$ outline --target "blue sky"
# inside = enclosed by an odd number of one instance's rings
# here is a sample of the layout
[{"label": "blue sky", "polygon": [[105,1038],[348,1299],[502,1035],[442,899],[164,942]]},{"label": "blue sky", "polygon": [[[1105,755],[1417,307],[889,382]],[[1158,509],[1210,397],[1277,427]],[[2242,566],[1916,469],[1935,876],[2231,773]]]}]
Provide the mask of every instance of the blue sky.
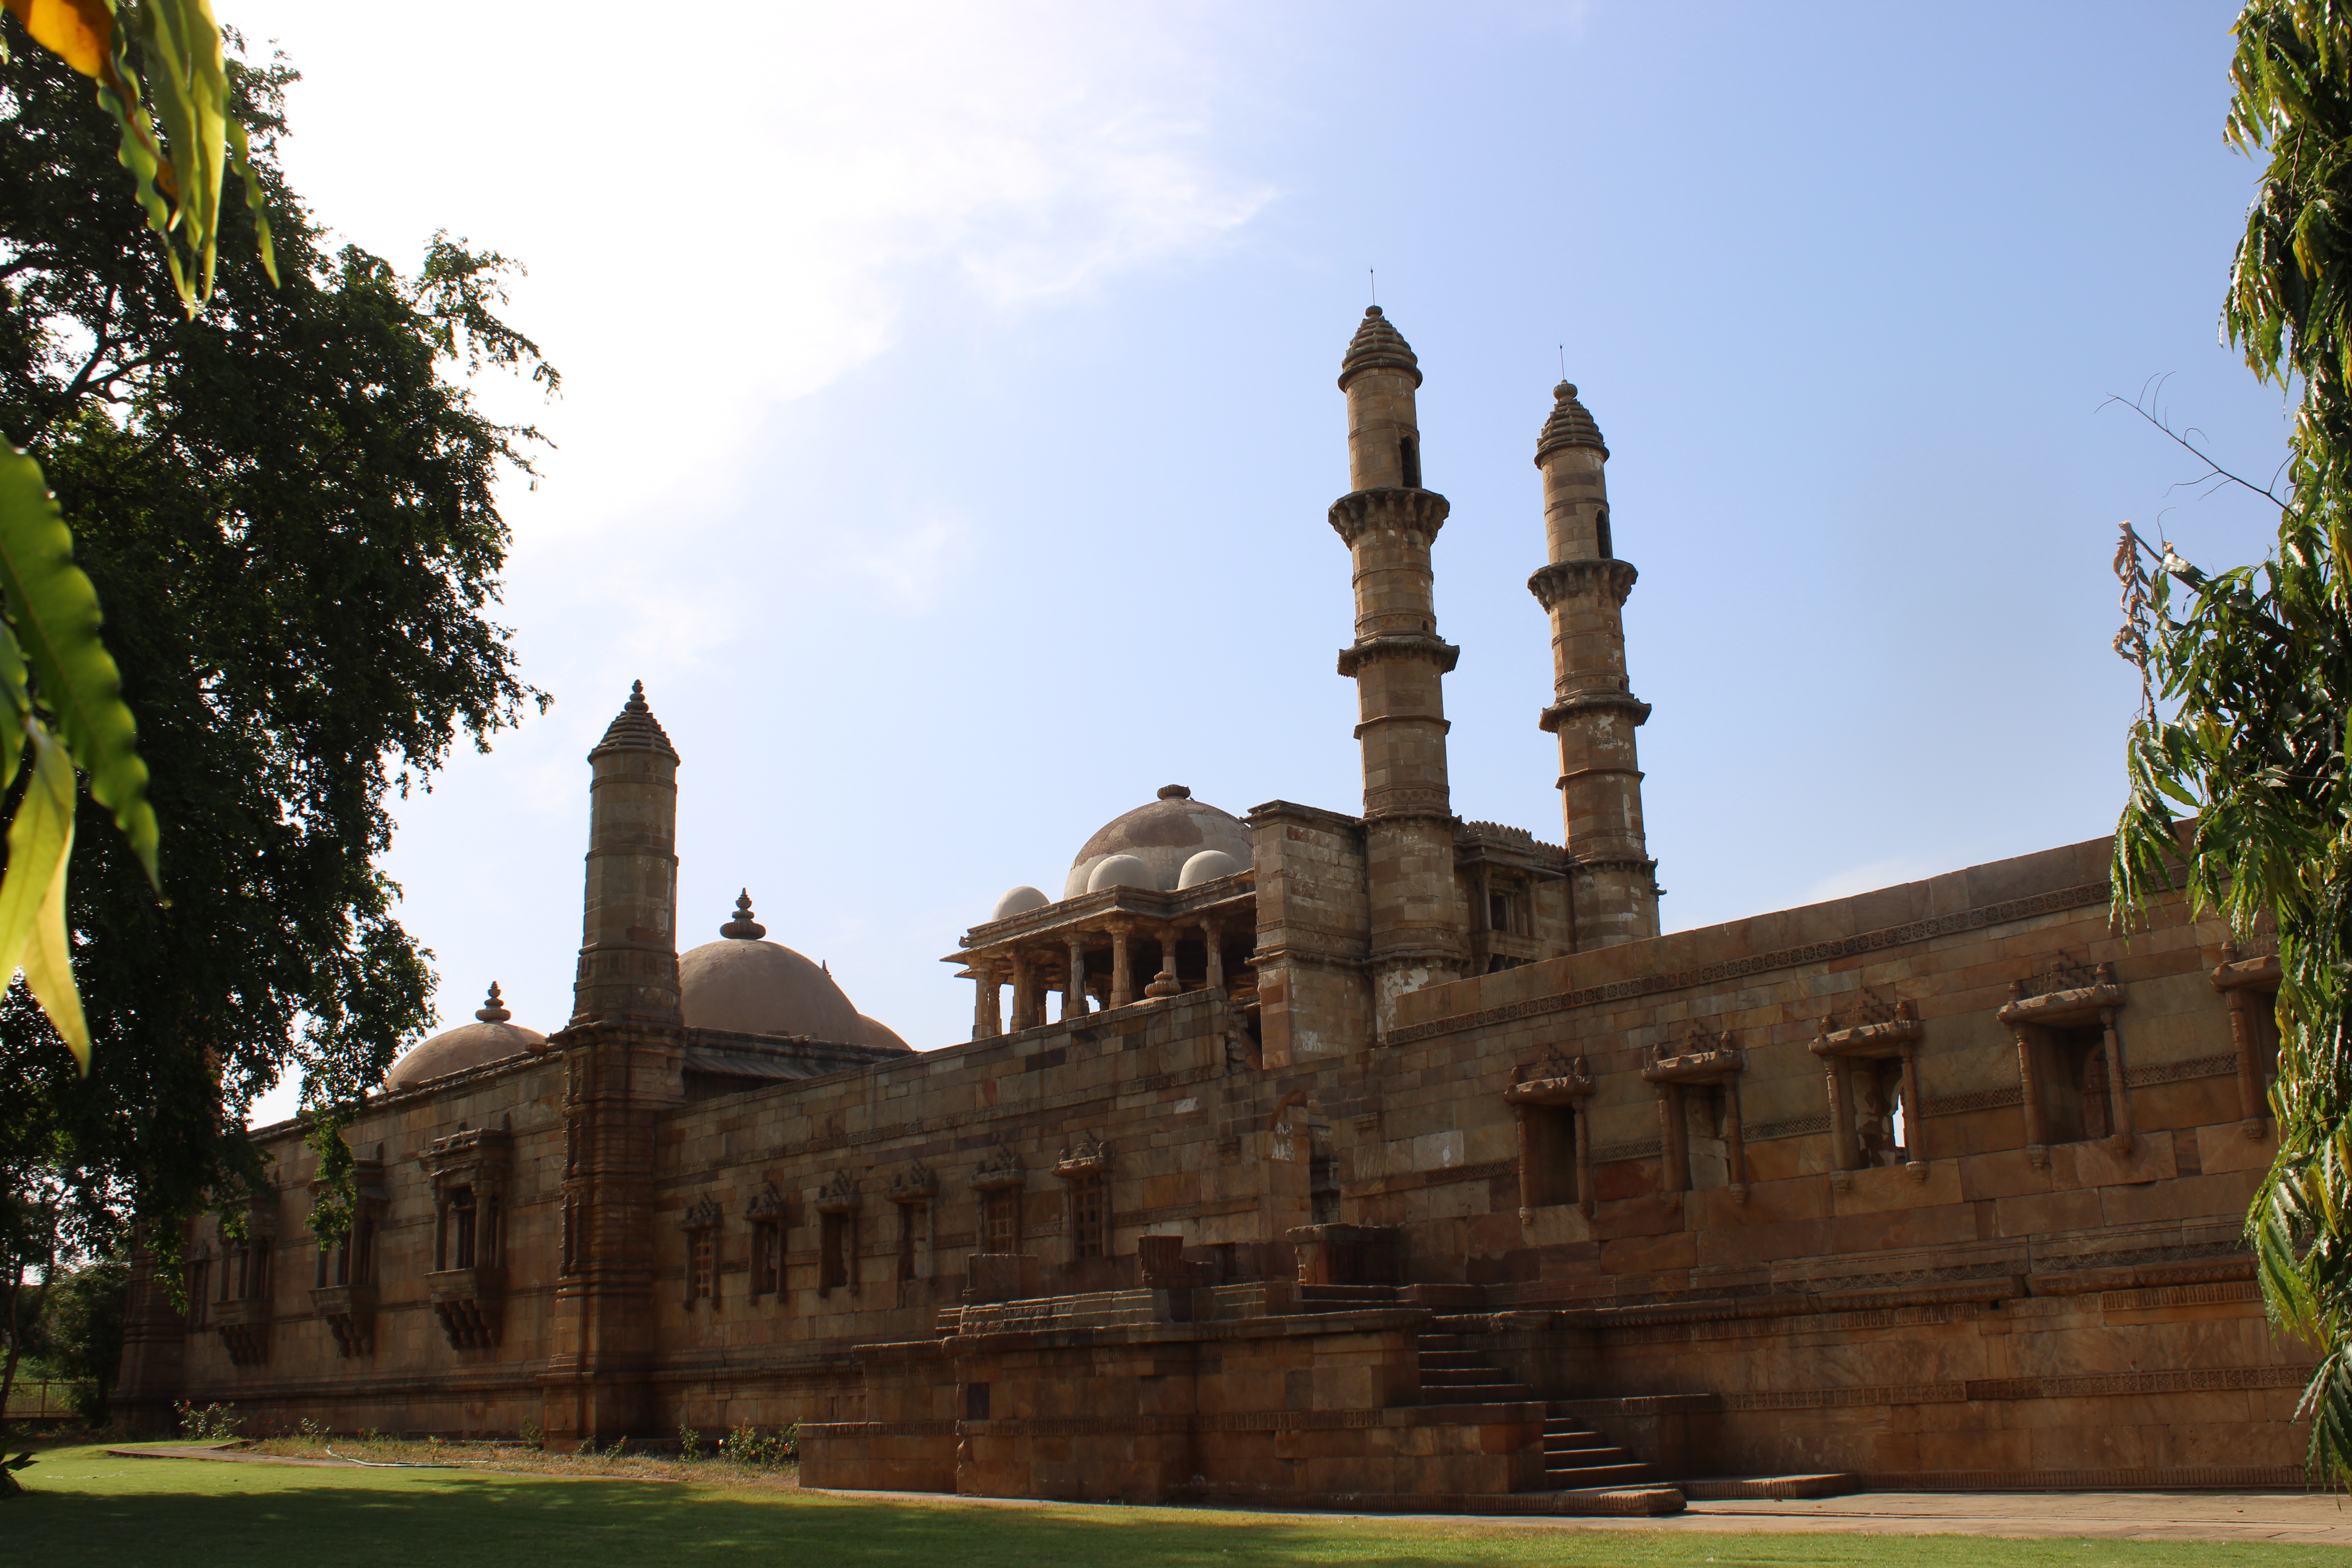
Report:
[{"label": "blue sky", "polygon": [[1655,706],[1642,739],[1650,836],[1678,930],[2103,834],[2113,823],[2134,678],[2113,656],[2115,524],[2128,516],[2209,564],[2259,557],[2268,531],[2260,504],[2176,487],[2196,466],[2108,397],[2165,375],[2163,404],[2229,462],[2266,477],[2282,452],[2284,408],[2215,338],[2220,293],[2255,169],[2221,144],[2231,5],[751,5],[701,7],[719,25],[641,37],[642,7],[415,5],[400,36],[331,6],[223,0],[223,18],[294,59],[289,174],[327,224],[404,263],[441,226],[526,261],[510,311],[567,375],[560,403],[486,381],[484,397],[554,437],[541,485],[505,492],[516,539],[502,615],[552,709],[399,807],[404,920],[437,955],[444,1021],[462,1021],[494,978],[525,1024],[561,1026],[579,936],[588,749],[637,678],[681,752],[681,919],[698,941],[748,884],[772,938],[827,962],[857,1004],[927,1049],[966,1037],[971,994],[937,958],[1013,884],[1054,888],[1092,829],[1173,782],[1234,813],[1278,797],[1348,811],[1360,800],[1351,692],[1331,664],[1350,632],[1347,556],[1323,513],[1347,483],[1338,363],[1378,268],[1380,300],[1421,354],[1426,479],[1454,503],[1436,552],[1440,628],[1465,651],[1447,689],[1456,811],[1559,837],[1544,617],[1523,584],[1543,555],[1533,444],[1562,360],[1608,437],[1615,542],[1642,574],[1626,613],[1633,689]]}]

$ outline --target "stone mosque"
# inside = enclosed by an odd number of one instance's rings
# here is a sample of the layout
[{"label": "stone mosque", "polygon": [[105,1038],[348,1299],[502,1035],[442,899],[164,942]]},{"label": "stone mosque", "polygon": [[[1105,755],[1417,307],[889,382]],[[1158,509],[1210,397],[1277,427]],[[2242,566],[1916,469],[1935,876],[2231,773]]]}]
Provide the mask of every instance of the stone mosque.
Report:
[{"label": "stone mosque", "polygon": [[1635,582],[1604,486],[1609,447],[1574,386],[1562,384],[1537,439],[1542,559],[1528,583],[1551,629],[1562,840],[1453,815],[1431,551],[1449,503],[1423,482],[1416,354],[1375,306],[1341,360],[1351,488],[1328,509],[1355,584],[1355,635],[1337,663],[1360,697],[1363,798],[1342,810],[1273,798],[1234,816],[1172,784],[1083,841],[1057,893],[1015,887],[946,959],[975,986],[971,1038],[911,1048],[804,956],[768,938],[747,893],[709,942],[680,950],[680,928],[724,912],[675,908],[677,750],[638,688],[588,758],[592,811],[573,1015],[542,1035],[499,1001],[402,1058],[349,1127],[360,1202],[349,1236],[323,1248],[305,1225],[319,1189],[303,1121],[261,1130],[276,1182],[191,1227],[181,1291],[140,1263],[117,1405],[152,1427],[181,1400],[232,1404],[254,1432],[294,1426],[591,1442],[794,1427],[804,1485],[1023,1497],[1500,1512],[1665,1514],[1693,1497],[1818,1495],[1857,1489],[2215,1489],[2300,1485],[2306,1431],[2293,1418],[2314,1354],[2268,1328],[2240,1224],[2270,1157],[2278,958],[2171,903],[2127,937],[2110,930],[2104,839],[1708,928],[1660,935],[1621,610]]}]

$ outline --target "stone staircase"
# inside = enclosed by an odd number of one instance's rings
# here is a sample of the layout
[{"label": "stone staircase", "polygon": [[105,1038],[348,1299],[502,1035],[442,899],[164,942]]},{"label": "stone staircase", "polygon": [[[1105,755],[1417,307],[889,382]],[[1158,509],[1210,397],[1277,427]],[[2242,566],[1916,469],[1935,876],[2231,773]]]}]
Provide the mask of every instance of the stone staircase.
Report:
[{"label": "stone staircase", "polygon": [[[1577,1418],[1547,1414],[1543,1430],[1545,1477],[1542,1490],[1602,1490],[1660,1485],[1647,1467]],[[1462,1335],[1441,1331],[1420,1335],[1417,1345],[1423,1405],[1538,1403],[1538,1393],[1484,1361],[1477,1351],[1465,1347]]]}]

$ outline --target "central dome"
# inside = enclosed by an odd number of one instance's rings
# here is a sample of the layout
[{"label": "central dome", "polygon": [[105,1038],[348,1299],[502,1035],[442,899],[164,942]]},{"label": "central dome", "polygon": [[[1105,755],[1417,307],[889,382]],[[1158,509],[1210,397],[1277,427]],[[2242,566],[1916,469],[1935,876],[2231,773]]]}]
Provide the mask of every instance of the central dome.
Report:
[{"label": "central dome", "polygon": [[832,1043],[906,1046],[888,1031],[863,1017],[824,967],[788,947],[761,940],[766,930],[753,920],[748,895],[739,900],[735,918],[720,928],[722,939],[690,950],[678,958],[682,1018],[688,1027],[762,1036],[806,1036]]},{"label": "central dome", "polygon": [[404,1089],[438,1078],[545,1048],[545,1036],[541,1032],[510,1023],[511,1014],[503,1005],[498,984],[491,984],[485,1005],[475,1013],[476,1021],[436,1035],[404,1055],[389,1070],[383,1086],[388,1092]]},{"label": "central dome", "polygon": [[1088,890],[1088,881],[1097,866],[1112,856],[1132,856],[1147,867],[1159,889],[1175,889],[1186,861],[1205,850],[1221,850],[1244,868],[1254,863],[1249,828],[1232,815],[1192,798],[1187,785],[1161,787],[1155,801],[1120,816],[1094,834],[1080,850],[1066,880],[1064,899],[1078,898]]}]

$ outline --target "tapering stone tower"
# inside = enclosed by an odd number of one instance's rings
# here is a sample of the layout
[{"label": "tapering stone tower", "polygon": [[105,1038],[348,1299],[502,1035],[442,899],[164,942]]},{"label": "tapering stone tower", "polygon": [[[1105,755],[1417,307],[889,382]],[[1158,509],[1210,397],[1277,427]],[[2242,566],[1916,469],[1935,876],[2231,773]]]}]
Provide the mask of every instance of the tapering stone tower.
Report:
[{"label": "tapering stone tower", "polygon": [[1556,404],[1541,432],[1535,458],[1543,478],[1549,563],[1531,576],[1528,587],[1550,616],[1556,680],[1554,703],[1541,715],[1541,728],[1558,735],[1576,946],[1589,950],[1658,934],[1655,863],[1646,853],[1635,732],[1652,710],[1627,688],[1622,607],[1638,575],[1633,566],[1614,557],[1604,471],[1609,450],[1573,384],[1562,381],[1555,389]]},{"label": "tapering stone tower", "polygon": [[593,769],[590,843],[586,858],[583,942],[575,975],[575,1025],[612,1016],[677,1024],[680,1019],[675,918],[677,865],[675,849],[677,755],[646,700],[639,683],[589,758]]},{"label": "tapering stone tower", "polygon": [[583,942],[576,974],[574,1017],[548,1043],[563,1053],[565,1075],[560,1263],[543,1386],[543,1428],[552,1442],[600,1441],[645,1429],[652,1405],[655,1170],[659,1115],[679,1100],[678,1053],[683,1036],[676,945],[676,774],[680,760],[646,703],[640,681],[588,759],[592,766],[591,828],[586,864]]},{"label": "tapering stone tower", "polygon": [[1352,552],[1356,641],[1339,654],[1338,670],[1359,684],[1370,930],[1370,951],[1377,1028],[1385,1033],[1398,994],[1462,976],[1467,963],[1466,917],[1456,875],[1441,678],[1454,668],[1460,651],[1436,636],[1430,547],[1450,511],[1446,499],[1423,488],[1414,395],[1423,379],[1412,350],[1374,305],[1348,348],[1339,382],[1347,402],[1352,491],[1331,505],[1328,520]]}]

